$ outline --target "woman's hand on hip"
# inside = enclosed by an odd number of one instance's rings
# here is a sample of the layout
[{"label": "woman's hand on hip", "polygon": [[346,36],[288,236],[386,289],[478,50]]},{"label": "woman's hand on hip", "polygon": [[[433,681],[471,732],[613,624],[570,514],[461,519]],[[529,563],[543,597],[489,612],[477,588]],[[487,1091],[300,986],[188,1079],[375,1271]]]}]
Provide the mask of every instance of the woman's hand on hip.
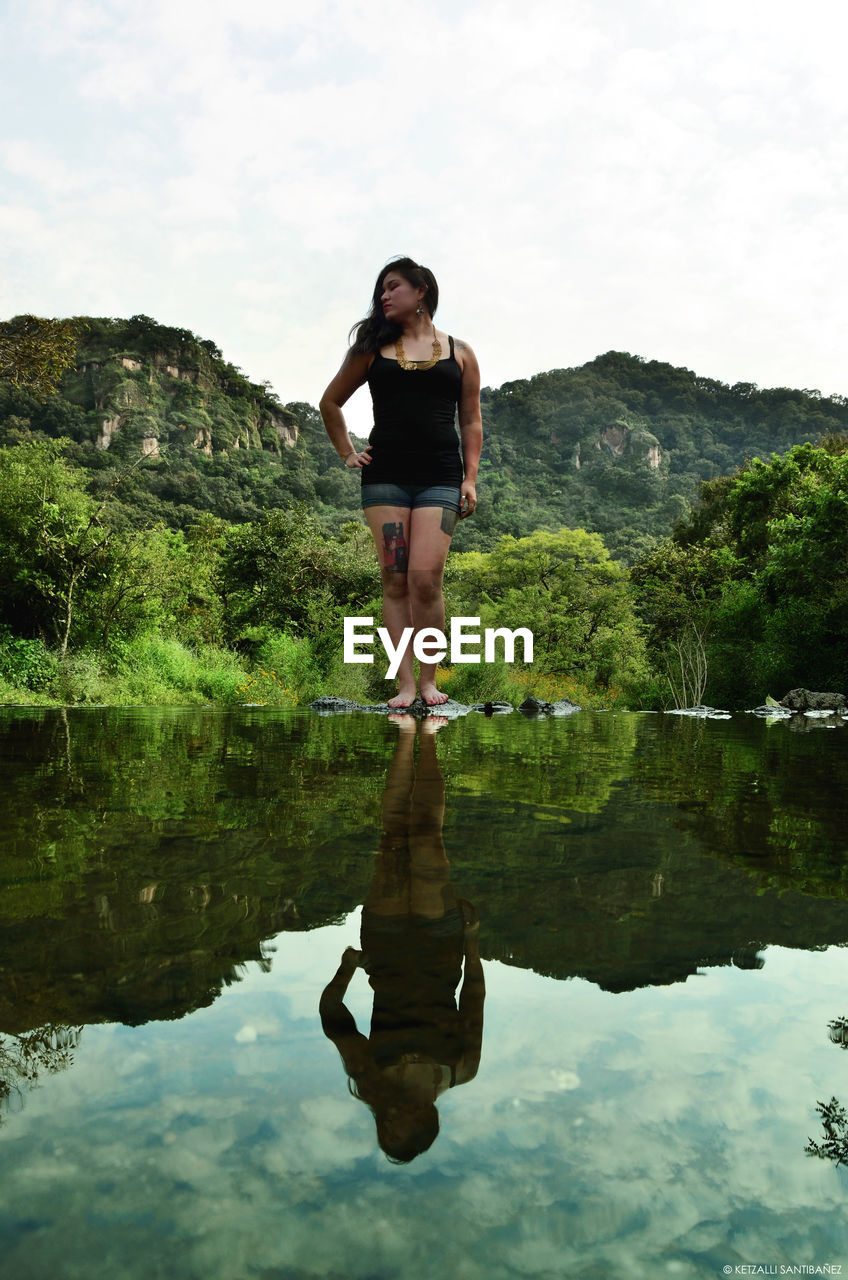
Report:
[{"label": "woman's hand on hip", "polygon": [[368,465],[371,461],[371,445],[367,445],[362,452],[352,451],[344,460],[345,466],[349,469],[361,469],[363,465]]},{"label": "woman's hand on hip", "polygon": [[460,510],[460,517],[461,519],[471,515],[475,510],[477,503],[475,483],[466,479],[462,483],[461,487]]}]

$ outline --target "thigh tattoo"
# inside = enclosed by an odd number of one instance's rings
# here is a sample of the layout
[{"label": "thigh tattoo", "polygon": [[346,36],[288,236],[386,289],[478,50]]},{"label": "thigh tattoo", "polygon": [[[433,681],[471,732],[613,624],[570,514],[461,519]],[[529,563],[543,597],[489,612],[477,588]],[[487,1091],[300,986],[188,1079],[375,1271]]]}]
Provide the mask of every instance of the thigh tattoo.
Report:
[{"label": "thigh tattoo", "polygon": [[459,517],[457,512],[451,508],[443,507],[440,525],[441,531],[451,536],[454,531]]},{"label": "thigh tattoo", "polygon": [[384,523],[382,527],[384,552],[384,567],[393,572],[406,573],[408,566],[408,550],[402,521]]}]

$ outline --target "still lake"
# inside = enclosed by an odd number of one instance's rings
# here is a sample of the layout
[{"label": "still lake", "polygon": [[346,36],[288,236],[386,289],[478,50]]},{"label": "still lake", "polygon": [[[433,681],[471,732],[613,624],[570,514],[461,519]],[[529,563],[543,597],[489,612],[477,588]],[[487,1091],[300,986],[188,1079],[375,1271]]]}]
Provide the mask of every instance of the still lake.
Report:
[{"label": "still lake", "polygon": [[[7,1276],[203,1280],[585,1277],[717,1277],[740,1266],[848,1269],[848,1124],[848,1058],[838,1020],[848,1015],[848,726],[806,718],[773,724],[745,714],[714,721],[660,715],[582,712],[560,720],[472,714],[434,730],[374,715],[320,716],[305,709],[2,709],[0,722],[0,1258]],[[409,1161],[408,1098],[437,1097],[438,1135]],[[394,1117],[394,1136],[377,1135],[381,1107]],[[837,1100],[826,1125],[816,1107]],[[350,969],[332,984],[347,947]]]}]

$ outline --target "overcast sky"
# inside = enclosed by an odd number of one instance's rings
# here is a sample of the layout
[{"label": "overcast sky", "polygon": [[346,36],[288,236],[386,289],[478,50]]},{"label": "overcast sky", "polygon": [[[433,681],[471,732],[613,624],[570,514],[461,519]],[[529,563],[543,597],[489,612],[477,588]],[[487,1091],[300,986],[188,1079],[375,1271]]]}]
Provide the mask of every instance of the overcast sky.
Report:
[{"label": "overcast sky", "polygon": [[[848,164],[846,45],[848,9],[836,0],[709,0],[526,0],[516,3],[374,0],[0,0],[0,315],[146,314],[213,339],[251,378],[270,381],[282,399],[316,402],[343,355],[348,327],[365,312],[378,270],[390,256],[406,252],[433,269],[441,286],[440,325],[474,345],[488,386],[553,368],[578,365],[611,348],[686,366],[707,377],[848,393],[844,353]],[[363,391],[351,402],[350,425],[366,430],[371,408]]]}]

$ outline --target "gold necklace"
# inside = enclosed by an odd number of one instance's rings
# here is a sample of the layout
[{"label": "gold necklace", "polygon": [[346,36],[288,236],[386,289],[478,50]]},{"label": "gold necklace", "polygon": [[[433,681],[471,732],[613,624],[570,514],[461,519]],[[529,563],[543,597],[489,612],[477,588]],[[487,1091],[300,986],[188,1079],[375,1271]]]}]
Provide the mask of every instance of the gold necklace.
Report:
[{"label": "gold necklace", "polygon": [[415,361],[407,359],[404,350],[402,336],[398,338],[395,345],[398,363],[401,368],[408,371],[423,371],[431,368],[441,359],[442,351],[439,341],[434,331],[433,347],[432,354],[429,360],[423,361]]}]

